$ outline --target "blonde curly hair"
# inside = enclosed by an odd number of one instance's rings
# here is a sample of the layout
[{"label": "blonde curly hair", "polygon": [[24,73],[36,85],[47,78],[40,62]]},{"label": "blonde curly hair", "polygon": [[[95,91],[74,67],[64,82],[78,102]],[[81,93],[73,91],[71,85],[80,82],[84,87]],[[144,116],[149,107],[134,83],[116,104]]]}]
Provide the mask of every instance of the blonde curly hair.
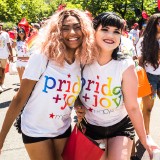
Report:
[{"label": "blonde curly hair", "polygon": [[72,16],[76,17],[79,21],[81,26],[81,28],[83,35],[83,40],[81,45],[76,51],[75,55],[75,59],[78,59],[82,65],[88,64],[94,61],[96,57],[97,53],[96,55],[97,50],[96,48],[94,35],[94,31],[91,20],[90,19],[85,13],[85,12],[75,9],[70,9],[68,10],[62,10],[64,11],[54,13],[51,17],[47,22],[48,22],[45,27],[44,25],[43,32],[43,38],[42,35],[38,38],[38,40],[42,39],[42,40],[39,47],[42,54],[45,54],[48,58],[57,62],[60,66],[64,66],[64,61],[66,50],[67,50],[65,44],[63,43],[63,39],[61,35],[61,30],[64,19],[68,17],[68,16]]}]

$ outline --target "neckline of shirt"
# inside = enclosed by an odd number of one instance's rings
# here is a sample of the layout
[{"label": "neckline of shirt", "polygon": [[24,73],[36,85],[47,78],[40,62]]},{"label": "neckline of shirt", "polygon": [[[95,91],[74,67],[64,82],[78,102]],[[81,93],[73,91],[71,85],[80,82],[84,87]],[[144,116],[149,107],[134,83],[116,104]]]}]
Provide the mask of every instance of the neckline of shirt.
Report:
[{"label": "neckline of shirt", "polygon": [[110,60],[110,61],[103,65],[101,65],[97,62],[99,61],[95,61],[96,65],[100,68],[108,67],[113,63],[113,59]]}]

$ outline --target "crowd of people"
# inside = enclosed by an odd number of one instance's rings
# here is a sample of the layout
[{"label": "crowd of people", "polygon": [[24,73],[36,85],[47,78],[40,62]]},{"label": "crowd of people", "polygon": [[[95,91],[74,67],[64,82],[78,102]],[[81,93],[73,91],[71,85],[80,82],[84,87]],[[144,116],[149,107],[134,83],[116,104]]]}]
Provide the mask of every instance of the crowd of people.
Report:
[{"label": "crowd of people", "polygon": [[[149,18],[144,30],[140,32],[138,23],[134,23],[133,27],[128,33],[126,30],[126,21],[115,13],[111,12],[104,12],[93,18],[84,12],[77,9],[64,9],[52,15],[41,29],[39,24],[35,23],[32,24],[32,29],[27,30],[26,26],[19,24],[15,38],[12,43],[8,34],[2,30],[3,24],[0,22],[0,93],[4,90],[5,67],[8,59],[13,62],[13,49],[16,49],[17,57],[17,68],[20,81],[20,87],[14,97],[10,104],[0,132],[0,155],[7,135],[17,116],[21,113],[21,123],[19,127],[22,133],[22,139],[30,159],[35,160],[62,160],[62,154],[68,139],[72,132],[71,125],[71,113],[73,108],[76,110],[78,122],[85,128],[85,135],[96,142],[104,144],[104,153],[99,160],[136,160],[137,156],[132,153],[134,137],[136,132],[142,145],[148,152],[150,159],[153,159],[153,149],[160,149],[152,139],[149,132],[150,114],[153,107],[156,93],[160,97],[159,91],[160,81],[159,77],[160,73],[159,69],[160,27],[160,14],[154,14]],[[135,68],[135,60],[145,69],[147,76],[152,88],[152,93],[142,98],[143,109],[139,108],[138,95],[138,80]],[[36,39],[33,48],[28,49],[30,40],[36,35]]]}]

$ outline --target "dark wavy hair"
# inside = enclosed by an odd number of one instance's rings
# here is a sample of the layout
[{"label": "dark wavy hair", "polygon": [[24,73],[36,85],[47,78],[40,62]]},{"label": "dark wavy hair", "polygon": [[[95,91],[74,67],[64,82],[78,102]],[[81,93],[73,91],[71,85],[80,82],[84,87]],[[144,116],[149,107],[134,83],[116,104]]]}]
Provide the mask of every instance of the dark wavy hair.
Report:
[{"label": "dark wavy hair", "polygon": [[155,71],[159,66],[158,61],[158,55],[159,45],[156,37],[157,33],[157,29],[158,19],[160,19],[160,14],[158,13],[159,14],[154,14],[150,17],[145,30],[144,31],[143,36],[143,40],[141,44],[142,48],[142,64],[145,65],[147,64],[145,63],[149,63],[154,67]]},{"label": "dark wavy hair", "polygon": [[[22,28],[17,28],[17,32],[18,32],[20,31],[18,30],[23,30],[24,34],[23,40],[27,39],[26,38],[26,33],[24,29]],[[17,35],[17,41],[21,41],[21,39],[19,35],[19,33]]]},{"label": "dark wavy hair", "polygon": [[[124,26],[123,19],[115,13],[113,12],[105,12],[103,13],[102,13],[97,16],[93,19],[93,26],[95,30],[101,25],[102,25],[102,27],[110,26],[117,27],[117,28],[122,30]],[[115,60],[119,59],[118,58],[118,56],[119,46],[116,48],[115,48],[112,54],[112,58]]]}]

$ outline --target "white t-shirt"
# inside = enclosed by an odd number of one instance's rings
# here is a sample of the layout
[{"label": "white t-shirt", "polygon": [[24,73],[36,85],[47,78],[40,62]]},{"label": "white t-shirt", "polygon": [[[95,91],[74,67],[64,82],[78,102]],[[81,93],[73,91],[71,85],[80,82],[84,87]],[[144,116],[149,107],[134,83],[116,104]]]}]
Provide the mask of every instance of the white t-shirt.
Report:
[{"label": "white t-shirt", "polygon": [[[159,66],[155,71],[154,67],[150,64],[148,62],[145,66],[146,73],[147,72],[151,74],[158,75],[160,75],[160,64]],[[142,48],[141,44],[143,40],[143,37],[141,37],[136,46],[137,53],[138,57],[141,57],[142,53],[141,48],[142,50]]]},{"label": "white t-shirt", "polygon": [[132,57],[135,56],[136,56],[135,47],[133,46],[133,42],[128,38],[124,36],[121,36],[120,51],[124,54],[126,54]]},{"label": "white t-shirt", "polygon": [[139,35],[140,31],[137,29],[138,30],[133,29],[128,33],[131,34],[133,37],[133,44],[135,44],[136,45],[139,39]]},{"label": "white t-shirt", "polygon": [[121,87],[122,85],[122,75],[125,70],[130,66],[135,64],[131,58],[130,59],[120,60],[122,61],[115,60],[111,60],[110,62],[105,65],[101,66],[96,62],[90,65],[86,65],[83,71],[82,88],[82,90],[80,94],[80,98],[83,104],[87,109],[86,114],[85,116],[87,121],[91,124],[99,126],[105,126],[103,127],[111,126],[118,123],[119,122],[127,115],[127,112],[123,102],[123,96]]},{"label": "white t-shirt", "polygon": [[0,35],[0,59],[7,59],[9,55],[9,51],[8,48],[7,43],[11,43],[10,42],[9,34],[6,32],[2,31],[2,33]]},{"label": "white t-shirt", "polygon": [[29,57],[29,53],[27,51],[27,46],[25,41],[17,41],[16,49],[17,53],[17,57]]},{"label": "white t-shirt", "polygon": [[34,80],[38,81],[24,109],[22,116],[22,124],[21,122],[22,132],[25,134],[32,137],[55,137],[64,133],[68,129],[71,124],[71,112],[74,105],[75,100],[79,94],[81,87],[81,70],[79,62],[75,60],[74,64],[69,65],[66,61],[63,68],[56,65],[55,61],[49,61],[46,69],[47,59],[44,55],[35,53],[30,58],[23,75],[23,79],[27,79]]}]

